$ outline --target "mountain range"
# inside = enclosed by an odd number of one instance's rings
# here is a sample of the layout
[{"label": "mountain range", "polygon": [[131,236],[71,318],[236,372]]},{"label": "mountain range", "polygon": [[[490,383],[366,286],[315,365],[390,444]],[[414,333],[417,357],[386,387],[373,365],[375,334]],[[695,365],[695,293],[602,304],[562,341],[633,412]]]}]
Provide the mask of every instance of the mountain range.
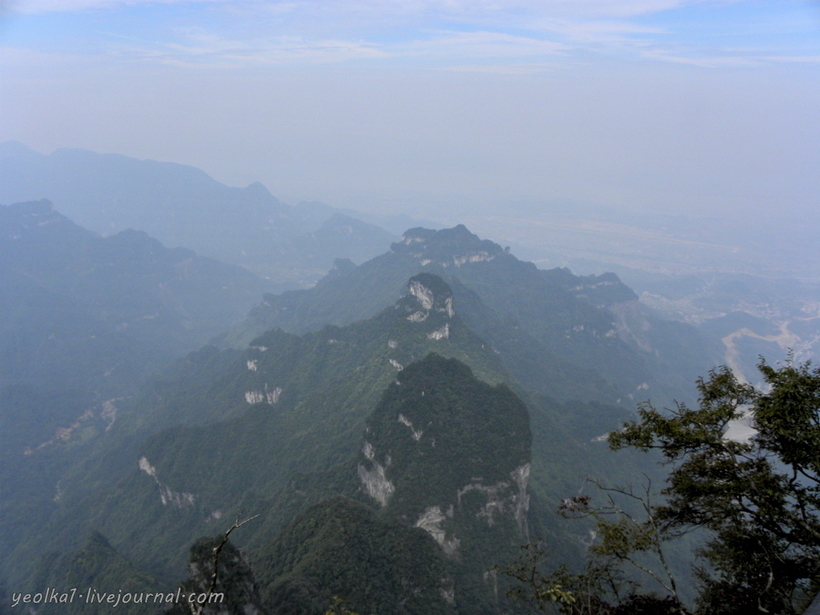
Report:
[{"label": "mountain range", "polygon": [[[519,608],[504,597],[512,581],[500,572],[517,557],[519,546],[537,537],[547,542],[560,562],[582,561],[586,527],[569,526],[553,512],[558,501],[583,489],[587,476],[623,482],[648,469],[644,459],[608,452],[603,437],[631,415],[638,401],[691,400],[693,381],[721,359],[714,333],[658,317],[614,274],[579,276],[564,268],[542,270],[460,225],[446,230],[412,228],[369,261],[361,251],[358,265],[332,241],[344,220],[335,215],[306,231],[329,211],[316,204],[301,218],[258,187],[227,190],[193,169],[67,151],[45,157],[18,149],[4,159],[42,166],[10,186],[41,185],[50,176],[67,195],[72,161],[78,174],[77,209],[98,220],[96,230],[82,228],[44,199],[0,207],[0,356],[0,416],[2,505],[0,592],[84,584],[155,592],[206,586],[209,546],[237,517],[254,517],[233,534],[219,565],[231,612],[322,613],[339,603],[356,612],[455,613],[513,613]],[[299,271],[331,269],[309,289],[282,290],[288,276],[271,281],[240,267],[176,246],[186,224],[212,226],[233,206],[237,228],[272,224],[255,244],[301,245],[301,250],[326,249],[321,258],[300,260]],[[101,204],[119,191],[127,195],[128,225],[142,230],[111,228]],[[166,202],[168,213],[151,224],[165,229],[162,243],[141,229],[149,211],[163,190],[180,198]],[[351,223],[350,245],[357,243],[357,228],[372,238],[386,235]],[[138,167],[143,175],[129,193],[125,179]],[[226,241],[210,249],[229,252],[234,231],[226,230]],[[125,612],[156,613],[156,606],[132,605]],[[104,176],[96,195],[89,167]],[[268,245],[244,262],[269,259]],[[152,186],[164,172],[173,176],[167,187]],[[68,612],[90,612],[76,604]]]},{"label": "mountain range", "polygon": [[0,202],[9,203],[49,199],[64,214],[83,227],[106,236],[130,229],[140,229],[170,247],[185,247],[203,255],[241,266],[277,284],[279,289],[310,285],[325,273],[336,257],[345,257],[361,262],[383,251],[395,237],[383,229],[321,203],[308,203],[295,208],[281,202],[258,182],[243,188],[229,187],[215,180],[199,169],[182,165],[72,149],[60,149],[48,155],[38,153],[17,142],[0,142]]},{"label": "mountain range", "polygon": [[437,274],[453,288],[466,323],[493,346],[515,377],[526,387],[562,399],[579,398],[629,404],[644,398],[649,390],[655,399],[688,401],[693,381],[720,360],[717,344],[691,326],[658,318],[642,307],[635,293],[612,274],[577,276],[565,269],[538,270],[533,264],[521,261],[500,245],[477,237],[462,225],[440,231],[418,228],[407,231],[401,241],[391,245],[390,251],[358,266],[338,259],[330,273],[312,288],[265,296],[263,303],[252,310],[245,322],[220,341],[240,346],[262,331],[274,327],[295,332],[310,331],[326,323],[343,324],[371,316],[385,304],[395,300],[407,278],[420,270]]}]

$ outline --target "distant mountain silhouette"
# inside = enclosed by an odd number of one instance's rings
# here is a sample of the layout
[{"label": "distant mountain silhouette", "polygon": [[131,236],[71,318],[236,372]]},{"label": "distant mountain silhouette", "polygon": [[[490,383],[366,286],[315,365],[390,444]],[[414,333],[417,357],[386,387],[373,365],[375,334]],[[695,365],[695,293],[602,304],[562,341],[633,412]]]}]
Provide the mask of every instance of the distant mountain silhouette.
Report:
[{"label": "distant mountain silhouette", "polygon": [[380,227],[360,221],[327,206],[292,207],[279,201],[259,182],[243,188],[227,187],[196,168],[179,164],[136,159],[114,154],[100,154],[78,149],[59,149],[49,155],[42,155],[16,142],[0,143],[0,203],[49,199],[62,212],[81,226],[106,236],[129,228],[144,231],[170,247],[187,247],[202,255],[237,264],[290,288],[310,285],[330,268],[335,257],[348,258],[361,262],[383,251],[395,237]]}]

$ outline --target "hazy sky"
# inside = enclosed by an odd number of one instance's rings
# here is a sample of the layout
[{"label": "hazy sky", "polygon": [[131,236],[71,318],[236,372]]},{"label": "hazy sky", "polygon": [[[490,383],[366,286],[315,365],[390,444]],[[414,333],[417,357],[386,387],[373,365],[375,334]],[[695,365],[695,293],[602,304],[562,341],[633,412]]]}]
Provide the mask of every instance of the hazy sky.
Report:
[{"label": "hazy sky", "polygon": [[509,207],[511,203],[565,198],[660,211],[796,212],[820,209],[820,6],[817,2],[765,1],[585,0],[379,0],[266,2],[245,0],[0,0],[0,140],[15,139],[45,154],[63,146],[192,164],[233,186],[259,180],[286,202],[310,199],[367,211],[414,208],[429,215],[448,206]]}]

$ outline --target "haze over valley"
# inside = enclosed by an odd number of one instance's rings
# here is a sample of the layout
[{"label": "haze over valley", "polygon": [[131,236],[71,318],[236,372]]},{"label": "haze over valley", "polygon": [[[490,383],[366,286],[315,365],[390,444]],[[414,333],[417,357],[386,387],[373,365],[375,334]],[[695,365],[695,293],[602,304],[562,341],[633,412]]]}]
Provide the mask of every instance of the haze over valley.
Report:
[{"label": "haze over valley", "polygon": [[0,569],[0,615],[85,613],[297,615],[432,614],[746,615],[752,607],[785,615],[803,613],[820,588],[820,461],[817,456],[820,377],[820,213],[819,16],[816,3],[739,1],[339,2],[85,0],[81,3],[22,0],[0,6]]}]

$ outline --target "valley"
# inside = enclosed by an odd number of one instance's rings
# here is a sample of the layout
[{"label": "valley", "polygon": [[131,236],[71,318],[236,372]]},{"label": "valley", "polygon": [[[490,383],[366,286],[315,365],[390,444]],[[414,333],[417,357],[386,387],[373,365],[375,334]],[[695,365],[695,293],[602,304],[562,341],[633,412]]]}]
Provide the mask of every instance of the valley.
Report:
[{"label": "valley", "polygon": [[[536,539],[550,546],[556,561],[581,566],[591,530],[557,515],[559,503],[587,489],[590,480],[622,485],[643,474],[660,484],[665,474],[649,458],[607,449],[606,436],[634,417],[639,404],[697,403],[694,381],[722,363],[749,381],[760,353],[774,361],[790,350],[801,360],[811,357],[820,338],[813,282],[764,279],[736,272],[658,273],[642,259],[595,273],[577,274],[565,266],[543,269],[460,223],[450,228],[410,227],[399,237],[316,204],[307,212],[280,203],[260,186],[239,190],[220,186],[187,168],[64,152],[49,160],[25,152],[13,166],[35,163],[26,183],[6,183],[7,190],[44,191],[49,198],[0,206],[0,357],[0,422],[2,506],[0,589],[93,586],[104,592],[206,591],[210,548],[234,518],[252,518],[233,534],[219,565],[219,588],[234,613],[323,613],[341,600],[356,612],[449,613],[523,613],[525,608],[506,597],[515,582],[501,571],[515,563],[520,547]],[[148,175],[143,199],[166,207],[176,190],[159,196],[154,172],[168,174],[171,187],[196,179],[211,208],[237,207],[236,227],[218,249],[182,234],[187,204],[154,225],[163,241],[142,230],[117,229],[98,216],[114,198],[129,223],[147,223],[147,204],[116,199],[137,170]],[[90,178],[113,164],[118,170],[92,200],[56,181],[69,163]],[[255,216],[267,216],[253,254],[237,256],[228,245]],[[79,603],[70,607],[42,604],[36,614],[93,612]],[[544,227],[578,244],[573,228],[560,221]],[[86,229],[61,212],[61,203],[98,227]],[[122,604],[125,613],[158,613],[155,605]],[[219,230],[207,214],[196,219],[213,239]],[[184,613],[179,604],[166,604],[169,613]],[[623,240],[639,240],[624,226]]]}]

